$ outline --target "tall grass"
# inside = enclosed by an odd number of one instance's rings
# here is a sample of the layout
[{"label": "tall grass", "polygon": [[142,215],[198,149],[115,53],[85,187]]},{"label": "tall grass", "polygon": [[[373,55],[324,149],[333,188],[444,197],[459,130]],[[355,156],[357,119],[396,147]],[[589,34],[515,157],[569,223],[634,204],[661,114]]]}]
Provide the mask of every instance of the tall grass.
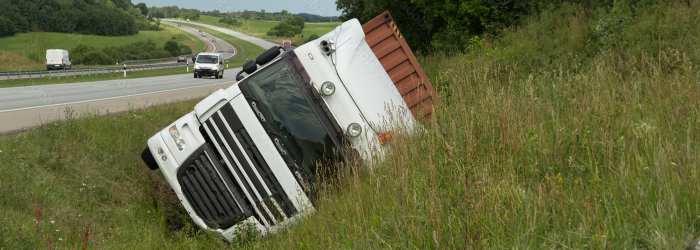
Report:
[{"label": "tall grass", "polygon": [[[192,223],[158,171],[148,171],[138,156],[147,138],[190,110],[196,101],[185,102],[103,118],[68,119],[19,136],[0,138],[0,229],[7,242],[0,241],[0,249],[43,247],[47,240],[64,247],[136,248],[363,249],[680,249],[700,234],[700,179],[698,173],[700,150],[700,75],[697,44],[700,37],[698,2],[673,2],[638,8],[616,42],[603,45],[595,27],[605,15],[571,6],[549,10],[527,21],[522,27],[506,32],[498,40],[475,42],[467,54],[438,54],[418,58],[444,101],[424,131],[414,135],[396,134],[387,146],[391,152],[371,171],[356,169],[341,180],[322,182],[316,212],[274,235],[250,236],[229,245],[212,238],[210,234],[192,229]],[[40,232],[35,234],[36,205],[41,209]]]},{"label": "tall grass", "polygon": [[503,249],[606,249],[682,249],[691,239],[700,237],[700,181],[698,174],[700,151],[700,76],[698,51],[700,3],[673,2],[639,9],[618,43],[601,52],[594,25],[603,17],[593,12],[570,6],[545,12],[496,40],[474,44],[469,54],[434,55],[421,58],[421,63],[444,101],[425,133],[412,136],[396,136],[389,146],[392,150],[383,163],[372,171],[356,174],[322,194],[317,212],[284,233],[267,237],[250,248],[285,248],[430,249],[434,248]]}]

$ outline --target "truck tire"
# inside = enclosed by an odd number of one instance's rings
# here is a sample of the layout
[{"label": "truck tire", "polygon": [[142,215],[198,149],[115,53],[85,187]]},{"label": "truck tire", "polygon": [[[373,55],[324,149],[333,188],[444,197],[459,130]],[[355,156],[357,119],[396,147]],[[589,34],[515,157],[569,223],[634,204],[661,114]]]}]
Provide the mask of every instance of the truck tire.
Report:
[{"label": "truck tire", "polygon": [[144,162],[148,167],[149,169],[154,170],[158,169],[159,167],[149,148],[150,147],[146,147],[143,152],[142,151],[141,157]]},{"label": "truck tire", "polygon": [[195,78],[197,78],[197,74],[195,72],[194,77]]}]

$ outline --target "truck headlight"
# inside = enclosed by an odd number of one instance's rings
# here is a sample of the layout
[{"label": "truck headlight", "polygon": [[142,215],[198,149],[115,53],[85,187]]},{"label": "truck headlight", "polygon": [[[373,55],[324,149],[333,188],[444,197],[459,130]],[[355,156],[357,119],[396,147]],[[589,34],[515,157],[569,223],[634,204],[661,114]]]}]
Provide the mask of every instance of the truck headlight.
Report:
[{"label": "truck headlight", "polygon": [[328,81],[326,82],[324,82],[321,87],[321,92],[324,96],[328,96],[332,95],[335,91],[335,86],[332,82]]},{"label": "truck headlight", "polygon": [[349,125],[347,129],[347,134],[352,137],[356,137],[360,135],[362,131],[362,127],[358,124],[357,123],[353,123]]},{"label": "truck headlight", "polygon": [[212,70],[217,71],[218,70],[218,66],[214,66],[213,65]]},{"label": "truck headlight", "polygon": [[176,145],[180,151],[182,151],[186,145],[181,135],[177,129],[176,125],[173,125],[169,130],[169,132]]},{"label": "truck headlight", "polygon": [[195,64],[194,69],[200,69],[200,66],[197,64]]}]

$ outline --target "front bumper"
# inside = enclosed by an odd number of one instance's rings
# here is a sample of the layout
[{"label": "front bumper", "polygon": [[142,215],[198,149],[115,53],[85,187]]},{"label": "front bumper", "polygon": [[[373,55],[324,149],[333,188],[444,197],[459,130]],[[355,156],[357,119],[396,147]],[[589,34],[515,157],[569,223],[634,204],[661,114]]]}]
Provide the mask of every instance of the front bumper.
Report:
[{"label": "front bumper", "polygon": [[195,74],[203,76],[214,76],[220,74],[218,73],[223,71],[221,70],[203,69],[202,69],[195,69]]}]

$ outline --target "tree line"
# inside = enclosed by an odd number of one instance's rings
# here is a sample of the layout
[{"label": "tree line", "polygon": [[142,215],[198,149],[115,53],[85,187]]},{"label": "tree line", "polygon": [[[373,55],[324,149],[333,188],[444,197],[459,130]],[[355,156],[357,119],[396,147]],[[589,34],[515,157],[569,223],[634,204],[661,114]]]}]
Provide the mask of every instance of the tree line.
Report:
[{"label": "tree line", "polygon": [[[234,11],[222,12],[218,10],[208,11],[202,11],[194,9],[181,8],[175,5],[174,6],[156,7],[151,7],[148,9],[151,16],[159,18],[183,18],[198,19],[200,15],[212,16],[217,17],[239,19],[259,20],[278,21],[282,21],[297,16],[299,16],[303,18],[305,22],[336,22],[340,21],[340,18],[336,16],[332,16],[328,17],[305,13],[293,14],[285,10],[278,12],[269,12],[263,9],[259,11],[252,10]],[[196,18],[192,18],[191,16],[186,17],[182,15],[193,15],[196,14]]]},{"label": "tree line", "polygon": [[137,34],[141,30],[159,30],[158,25],[152,24],[147,21],[143,10],[148,8],[133,5],[130,0],[0,0],[0,4],[5,10],[0,13],[0,37],[12,36],[18,32],[41,31],[67,33],[75,33],[108,36],[120,36]]},{"label": "tree line", "polygon": [[420,0],[336,0],[337,8],[342,11],[341,19],[345,21],[356,17],[361,23],[365,23],[388,9],[412,49],[421,51],[434,50],[448,51],[453,50],[465,50],[469,44],[485,38],[497,36],[506,29],[517,25],[526,16],[533,15],[546,9],[556,8],[563,4],[576,4],[583,8],[604,11],[613,7],[616,2],[625,2],[621,4],[633,6],[656,4],[659,0],[458,0],[442,1]]}]

